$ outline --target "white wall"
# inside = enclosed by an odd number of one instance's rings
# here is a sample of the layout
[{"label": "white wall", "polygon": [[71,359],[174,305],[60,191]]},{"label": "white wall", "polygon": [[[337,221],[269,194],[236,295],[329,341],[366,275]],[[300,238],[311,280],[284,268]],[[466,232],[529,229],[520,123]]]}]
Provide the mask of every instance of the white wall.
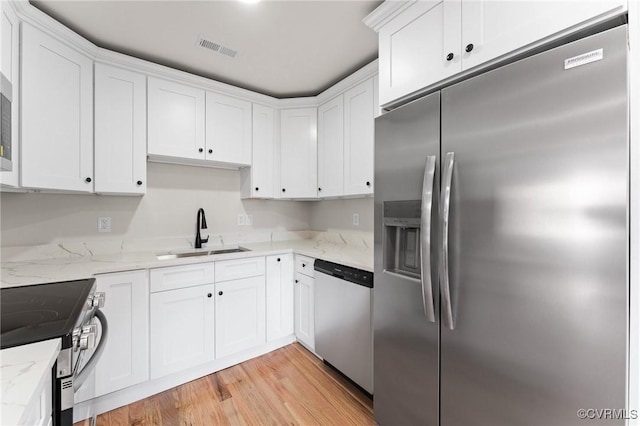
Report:
[{"label": "white wall", "polygon": [[[197,209],[201,207],[205,209],[209,233],[224,233],[254,229],[293,230],[309,229],[310,203],[284,201],[240,200],[240,171],[154,163],[148,163],[147,194],[143,197],[104,196],[94,195],[64,195],[33,193],[27,194],[1,193],[0,198],[0,246],[6,246],[48,244],[71,240],[120,239],[141,239],[161,237],[180,237],[194,235]],[[112,220],[112,233],[97,233],[97,216],[110,216]],[[236,226],[237,213],[253,214],[254,227]]]},{"label": "white wall", "polygon": [[[366,198],[362,199],[349,199],[329,200],[311,203],[310,212],[310,229],[319,231],[334,230],[346,230],[368,232],[373,232],[373,198]],[[353,226],[353,213],[359,213],[360,226]]]}]

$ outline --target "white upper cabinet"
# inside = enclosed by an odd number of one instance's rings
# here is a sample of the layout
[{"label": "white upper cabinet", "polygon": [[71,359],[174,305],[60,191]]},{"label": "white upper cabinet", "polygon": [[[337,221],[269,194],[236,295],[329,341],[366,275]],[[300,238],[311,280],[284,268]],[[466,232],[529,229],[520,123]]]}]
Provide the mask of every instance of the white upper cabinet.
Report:
[{"label": "white upper cabinet", "polygon": [[344,191],[344,195],[373,194],[373,179],[374,169],[373,165],[374,155],[374,90],[372,78],[356,86],[344,94]]},{"label": "white upper cabinet", "polygon": [[379,101],[382,106],[410,98],[422,90],[458,73],[506,58],[505,56],[520,53],[538,44],[552,40],[586,25],[594,23],[624,12],[627,8],[627,0],[600,0],[586,1],[564,0],[545,1],[469,0],[425,0],[408,3],[393,2],[388,0],[365,20],[379,33]]},{"label": "white upper cabinet", "polygon": [[251,165],[252,118],[250,102],[231,97],[210,92],[206,92],[206,160],[242,165]]},{"label": "white upper cabinet", "polygon": [[318,109],[318,197],[333,197],[343,195],[343,184],[344,174],[343,170],[344,158],[344,95],[340,95],[330,101],[322,105]]},{"label": "white upper cabinet", "polygon": [[544,1],[528,1],[462,0],[462,39],[463,69],[466,70],[569,28],[595,17],[617,9],[621,11],[625,9],[626,1],[619,0],[571,1],[564,0]]},{"label": "white upper cabinet", "polygon": [[460,48],[460,0],[441,0],[439,1],[417,1],[384,26],[379,31],[379,53],[380,103],[383,105],[409,94],[440,80],[457,73],[461,71]]},{"label": "white upper cabinet", "polygon": [[193,87],[155,78],[148,77],[148,154],[153,155],[189,159],[205,159],[205,91]]},{"label": "white upper cabinet", "polygon": [[22,136],[21,169],[21,183],[23,187],[59,190],[93,192],[93,61],[86,56],[27,24],[23,24],[22,33],[21,132]]},{"label": "white upper cabinet", "polygon": [[241,194],[242,198],[275,198],[275,162],[276,158],[275,127],[275,112],[273,108],[260,105],[254,103],[252,118],[252,154],[251,167],[242,169],[241,174]]},{"label": "white upper cabinet", "polygon": [[144,194],[146,189],[146,79],[144,75],[98,63],[95,63],[95,192],[100,193],[129,194]]},{"label": "white upper cabinet", "polygon": [[0,17],[1,45],[0,70],[5,78],[11,83],[12,87],[11,97],[12,102],[11,111],[11,140],[10,155],[12,162],[12,170],[4,170],[0,172],[0,183],[4,186],[15,187],[19,187],[19,95],[19,22],[8,1],[2,1],[0,4],[1,12]]},{"label": "white upper cabinet", "polygon": [[317,108],[298,108],[296,109],[286,109],[281,111],[280,167],[281,177],[280,188],[282,198],[317,198]]}]

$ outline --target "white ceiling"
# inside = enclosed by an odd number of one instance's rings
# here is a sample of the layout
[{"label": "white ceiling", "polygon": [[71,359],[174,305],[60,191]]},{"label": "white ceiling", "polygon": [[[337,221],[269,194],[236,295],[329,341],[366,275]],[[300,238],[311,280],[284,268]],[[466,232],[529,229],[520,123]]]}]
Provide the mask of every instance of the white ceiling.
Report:
[{"label": "white ceiling", "polygon": [[[31,0],[32,4],[74,30],[99,46],[280,98],[316,95],[377,57],[377,34],[362,23],[362,19],[382,2],[369,0],[319,1],[306,0],[288,1],[268,0],[253,4],[229,0],[224,1],[148,0],[137,1],[61,0]],[[235,59],[196,46],[199,34],[239,52]]]}]

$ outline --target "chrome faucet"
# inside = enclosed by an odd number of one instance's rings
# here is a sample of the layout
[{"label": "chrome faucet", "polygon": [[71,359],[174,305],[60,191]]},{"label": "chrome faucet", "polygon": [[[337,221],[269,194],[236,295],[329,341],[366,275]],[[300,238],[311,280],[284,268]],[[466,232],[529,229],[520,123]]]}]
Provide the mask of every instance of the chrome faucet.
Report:
[{"label": "chrome faucet", "polygon": [[204,209],[200,208],[197,214],[196,229],[195,248],[202,248],[202,243],[208,243],[209,235],[206,239],[201,238],[200,229],[207,229],[207,227]]}]

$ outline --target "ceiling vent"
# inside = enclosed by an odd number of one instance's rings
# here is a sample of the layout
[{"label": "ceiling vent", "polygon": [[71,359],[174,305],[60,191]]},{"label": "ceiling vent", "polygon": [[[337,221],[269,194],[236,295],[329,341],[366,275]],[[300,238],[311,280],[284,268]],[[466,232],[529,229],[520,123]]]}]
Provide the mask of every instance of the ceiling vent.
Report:
[{"label": "ceiling vent", "polygon": [[199,36],[197,44],[202,48],[233,58],[235,58],[238,54],[237,50],[232,49],[221,44],[213,41],[203,36]]}]

